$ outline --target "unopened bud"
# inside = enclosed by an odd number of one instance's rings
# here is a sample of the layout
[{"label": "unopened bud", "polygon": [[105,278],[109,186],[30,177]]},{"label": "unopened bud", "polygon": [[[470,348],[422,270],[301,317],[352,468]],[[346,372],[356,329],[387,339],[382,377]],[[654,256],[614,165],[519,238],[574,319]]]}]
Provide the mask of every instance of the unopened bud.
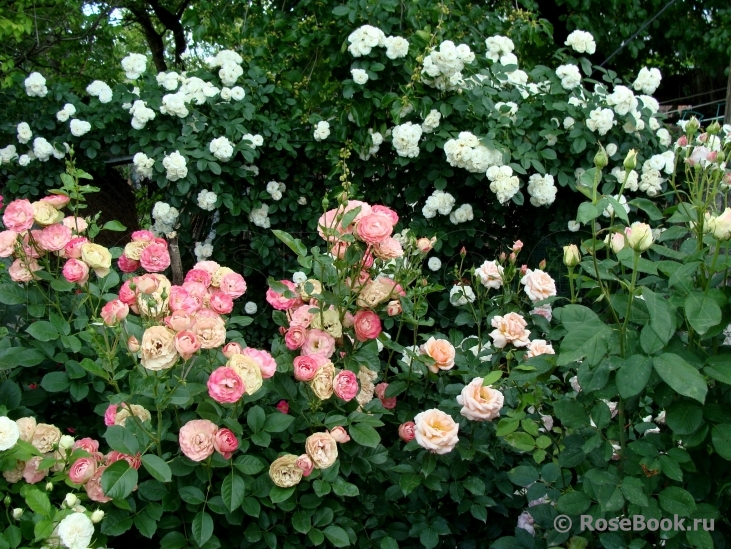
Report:
[{"label": "unopened bud", "polygon": [[516,262],[517,256],[515,253],[511,253],[509,256],[509,260],[511,264],[514,264]]},{"label": "unopened bud", "polygon": [[691,135],[692,135],[696,132],[697,132],[700,127],[700,123],[696,117],[692,116],[690,120],[688,122],[685,127],[686,132]]},{"label": "unopened bud", "polygon": [[66,450],[67,450],[73,447],[74,442],[74,438],[68,435],[62,435],[59,441],[59,448]]},{"label": "unopened bud", "polygon": [[563,259],[564,264],[568,267],[574,267],[580,263],[580,253],[578,247],[574,244],[563,247],[564,254]]},{"label": "unopened bud", "polygon": [[134,336],[130,336],[127,341],[127,346],[129,351],[133,353],[134,353],[138,352],[140,348],[140,344],[136,337]]},{"label": "unopened bud", "polygon": [[433,247],[434,242],[436,241],[436,237],[430,239],[426,238],[422,238],[418,239],[417,244],[417,249],[422,253],[428,253]]},{"label": "unopened bud", "polygon": [[718,152],[716,151],[712,151],[708,154],[707,158],[708,162],[716,162],[718,159]]},{"label": "unopened bud", "polygon": [[524,264],[524,265],[521,266],[520,271],[521,275],[525,275],[526,274],[528,270],[528,266]]},{"label": "unopened bud", "polygon": [[711,124],[709,125],[706,132],[712,135],[718,134],[721,130],[721,126],[717,119]]},{"label": "unopened bud", "polygon": [[52,482],[48,482],[45,487],[45,489],[47,492],[51,492],[53,490],[54,486]]},{"label": "unopened bud", "polygon": [[69,508],[73,508],[78,502],[79,501],[77,496],[76,495],[72,493],[68,493],[65,498],[64,500],[64,504]]},{"label": "unopened bud", "polygon": [[21,508],[16,508],[12,510],[12,515],[15,520],[19,520],[22,516],[24,512],[25,511]]},{"label": "unopened bud", "polygon": [[105,512],[102,510],[95,510],[91,515],[91,521],[96,524],[97,523],[101,522],[105,515]]},{"label": "unopened bud", "polygon": [[464,258],[466,256],[467,252],[466,248],[463,246],[460,251],[460,256]]},{"label": "unopened bud", "polygon": [[599,169],[606,167],[608,163],[608,156],[606,151],[603,146],[602,147],[600,143],[600,150],[595,154],[594,161],[594,165]]},{"label": "unopened bud", "polygon": [[503,263],[505,262],[507,258],[507,254],[505,252],[501,252],[499,256],[499,260],[502,264]]},{"label": "unopened bud", "polygon": [[716,160],[719,164],[724,162],[725,158],[725,155],[723,151],[718,151],[717,153]]},{"label": "unopened bud", "polygon": [[428,280],[426,278],[422,278],[421,281],[421,285],[422,287],[426,287],[428,284]]},{"label": "unopened bud", "polygon": [[631,149],[627,154],[624,160],[623,166],[625,170],[629,172],[635,168],[637,164],[637,150]]},{"label": "unopened bud", "polygon": [[677,141],[676,143],[678,147],[686,147],[688,144],[688,139],[686,135],[682,135]]},{"label": "unopened bud", "polygon": [[327,210],[329,205],[329,199],[325,196],[322,200],[322,204],[323,210]]},{"label": "unopened bud", "polygon": [[8,496],[7,495],[4,499],[4,503],[6,507],[10,505],[12,502],[11,498]]}]

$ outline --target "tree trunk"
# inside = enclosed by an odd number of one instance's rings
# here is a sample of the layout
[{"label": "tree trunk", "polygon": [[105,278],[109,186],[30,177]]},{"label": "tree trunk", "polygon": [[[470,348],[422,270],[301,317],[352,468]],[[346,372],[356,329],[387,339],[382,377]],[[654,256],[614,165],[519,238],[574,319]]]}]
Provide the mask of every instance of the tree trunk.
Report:
[{"label": "tree trunk", "polygon": [[731,62],[730,60],[729,69],[729,73],[728,77],[726,94],[725,109],[724,124],[731,124]]}]

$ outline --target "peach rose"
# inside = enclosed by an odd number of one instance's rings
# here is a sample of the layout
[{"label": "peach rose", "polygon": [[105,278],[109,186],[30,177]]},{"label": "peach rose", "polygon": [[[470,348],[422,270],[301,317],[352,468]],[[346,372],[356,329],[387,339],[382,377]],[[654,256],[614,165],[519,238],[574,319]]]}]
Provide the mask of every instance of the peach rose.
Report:
[{"label": "peach rose", "polygon": [[67,281],[81,285],[85,284],[87,282],[89,274],[89,268],[87,264],[75,258],[71,258],[66,261],[62,270],[62,274]]},{"label": "peach rose", "polygon": [[15,248],[19,234],[11,230],[7,230],[0,232],[0,257],[5,258],[12,256],[15,252]]},{"label": "peach rose", "polygon": [[412,420],[404,423],[399,426],[398,431],[399,436],[403,441],[408,443],[415,438],[415,424]]},{"label": "peach rose", "polygon": [[169,316],[164,319],[166,326],[177,332],[189,330],[195,325],[195,318],[183,310],[176,310]]},{"label": "peach rose", "polygon": [[335,370],[333,365],[330,361],[320,366],[309,384],[316,396],[321,400],[328,400],[333,394],[333,382],[335,374]]},{"label": "peach rose", "polygon": [[129,336],[128,340],[127,341],[127,346],[128,350],[132,353],[136,353],[138,352],[140,348],[140,344],[136,337],[134,336]]},{"label": "peach rose", "polygon": [[337,397],[347,402],[355,398],[359,390],[356,374],[349,370],[342,370],[333,378],[333,391]]},{"label": "peach rose", "polygon": [[376,339],[382,330],[380,319],[377,314],[369,310],[360,310],[355,314],[354,321],[354,329],[356,337],[359,341],[364,342],[372,339]]},{"label": "peach rose", "polygon": [[285,344],[289,350],[295,350],[301,348],[307,337],[307,329],[301,326],[293,325],[287,331],[284,336]]},{"label": "peach rose", "polygon": [[304,328],[308,328],[309,327],[314,316],[314,312],[310,312],[311,306],[309,305],[302,305],[293,311],[290,316],[290,322],[289,320],[290,327],[295,326],[300,326]]},{"label": "peach rose", "polygon": [[285,454],[271,463],[269,470],[269,475],[273,483],[277,486],[283,488],[289,488],[296,485],[301,481],[303,474],[303,470],[297,466],[298,457],[292,454]]},{"label": "peach rose", "polygon": [[63,250],[72,237],[71,230],[62,224],[58,223],[47,227],[40,231],[38,238],[38,243],[45,251],[58,251]]},{"label": "peach rose", "polygon": [[2,476],[8,483],[13,484],[19,482],[23,478],[23,474],[25,469],[26,461],[16,461],[15,467],[12,469],[3,471]]},{"label": "peach rose", "polygon": [[381,402],[383,407],[386,409],[392,409],[396,407],[397,403],[397,397],[386,397],[385,394],[387,388],[389,384],[382,382],[375,386],[375,393]]},{"label": "peach rose", "polygon": [[391,297],[393,289],[393,285],[386,282],[385,277],[380,277],[375,280],[369,280],[359,293],[356,303],[360,308],[374,308],[386,301]]},{"label": "peach rose", "polygon": [[242,350],[242,354],[250,357],[256,361],[259,366],[263,378],[267,379],[272,377],[276,371],[277,365],[275,360],[269,352],[249,347],[247,347]]},{"label": "peach rose", "polygon": [[373,254],[380,259],[386,261],[402,257],[404,253],[400,242],[391,237],[389,237],[373,247]]},{"label": "peach rose", "polygon": [[393,231],[393,225],[392,221],[388,216],[380,214],[373,213],[365,216],[357,222],[356,229],[356,234],[362,241],[372,245],[378,244],[390,237]]},{"label": "peach rose", "polygon": [[555,354],[552,344],[548,343],[544,340],[540,339],[535,340],[531,341],[528,347],[528,351],[525,356],[527,358],[538,356],[544,354]]},{"label": "peach rose", "polygon": [[335,426],[330,432],[331,436],[334,438],[337,443],[342,444],[349,442],[351,439],[345,428],[341,426]]},{"label": "peach rose", "polygon": [[[128,407],[125,403],[121,407],[117,407],[114,418],[114,425],[126,426],[126,421],[130,416],[134,416],[142,423],[151,421],[151,413],[141,405],[133,404]],[[105,423],[106,421],[106,413],[105,415]]]},{"label": "peach rose", "polygon": [[34,220],[34,210],[29,200],[25,199],[19,199],[8,204],[3,215],[3,223],[6,229],[20,233],[29,229],[33,226]]},{"label": "peach rose", "polygon": [[295,465],[302,470],[302,476],[305,477],[309,476],[312,472],[314,468],[314,464],[311,459],[307,454],[303,454],[296,459]]},{"label": "peach rose", "polygon": [[97,467],[93,475],[86,483],[84,487],[89,498],[93,501],[100,503],[105,503],[110,501],[113,499],[106,496],[101,485],[101,477],[108,466],[100,466],[102,467]]},{"label": "peach rose", "polygon": [[402,307],[400,301],[392,300],[387,305],[387,312],[388,316],[394,316],[398,315],[402,313]]},{"label": "peach rose", "polygon": [[223,347],[222,352],[225,358],[230,359],[233,355],[238,354],[242,354],[242,348],[240,344],[236,342],[229,342]]},{"label": "peach rose", "polygon": [[171,259],[169,254],[167,244],[153,243],[142,249],[139,260],[143,269],[148,272],[161,272],[170,266]]},{"label": "peach rose", "polygon": [[441,370],[451,370],[454,366],[455,352],[455,348],[449,341],[442,339],[437,339],[431,337],[421,347],[420,352],[427,355],[434,360],[434,364],[428,366],[433,373],[437,373]]},{"label": "peach rose", "polygon": [[305,446],[306,453],[310,457],[316,469],[326,469],[334,464],[338,457],[338,451],[336,441],[330,433],[324,432],[312,434],[306,439]]},{"label": "peach rose", "polygon": [[29,282],[35,278],[34,272],[42,269],[35,259],[25,262],[20,259],[16,259],[10,266],[8,269],[8,273],[10,277],[14,282],[25,283]]},{"label": "peach rose", "polygon": [[105,325],[110,326],[114,326],[116,325],[127,317],[129,313],[129,306],[118,299],[115,299],[105,304],[100,313],[101,316]]},{"label": "peach rose", "polygon": [[42,453],[47,453],[52,452],[54,448],[58,443],[61,437],[61,432],[56,426],[39,422],[35,428],[31,442],[32,445]]},{"label": "peach rose", "polygon": [[221,318],[198,318],[194,327],[194,330],[201,342],[201,348],[206,349],[216,348],[221,346],[225,343],[226,333],[225,324]]},{"label": "peach rose", "polygon": [[431,239],[425,238],[421,238],[417,240],[417,248],[420,252],[425,254],[431,251],[433,247],[436,242],[436,237],[432,237]]},{"label": "peach rose", "polygon": [[64,214],[56,209],[48,202],[39,201],[32,203],[33,215],[35,222],[42,226],[47,226],[61,222],[64,218]]},{"label": "peach rose", "polygon": [[502,316],[497,316],[493,317],[491,326],[496,329],[490,333],[494,346],[500,349],[504,348],[508,343],[512,343],[516,347],[523,347],[528,346],[530,342],[528,338],[531,332],[525,329],[527,324],[524,318],[518,313],[512,312]]},{"label": "peach rose", "polygon": [[[168,312],[172,286],[170,282],[164,275],[158,274],[147,274],[133,279],[138,288],[136,302],[142,314],[158,318],[163,318]],[[155,291],[150,291],[151,287],[156,285]],[[143,290],[150,292],[146,294]]]},{"label": "peach rose", "polygon": [[25,463],[23,474],[23,478],[27,483],[32,484],[39,482],[46,477],[49,471],[48,469],[39,470],[38,467],[44,458],[41,456],[35,456]]},{"label": "peach rose", "polygon": [[63,224],[71,229],[75,234],[79,234],[83,232],[87,229],[88,225],[87,221],[84,218],[72,216],[66,216],[62,221]]},{"label": "peach rose", "polygon": [[127,462],[131,467],[137,470],[141,467],[141,457],[139,453],[134,456],[127,454],[122,453],[118,451],[111,451],[106,457],[106,465],[110,465],[115,462],[123,460]]},{"label": "peach rose", "polygon": [[214,440],[214,447],[216,451],[224,457],[224,459],[230,459],[239,446],[239,442],[235,435],[230,429],[222,428],[217,431]]},{"label": "peach rose", "polygon": [[174,339],[174,345],[176,350],[180,355],[183,360],[189,360],[201,347],[200,341],[194,332],[188,330],[184,330],[175,334]]},{"label": "peach rose", "polygon": [[426,449],[438,454],[445,454],[450,452],[454,448],[458,441],[458,435],[459,425],[453,420],[451,416],[438,409],[431,409],[420,413],[414,418],[415,428],[415,438],[418,444]]},{"label": "peach rose", "polygon": [[193,461],[200,462],[212,455],[215,449],[214,445],[215,435],[218,430],[217,426],[209,420],[201,419],[188,421],[181,429],[179,435],[179,444],[184,455]]},{"label": "peach rose", "polygon": [[69,470],[69,479],[74,483],[79,484],[83,484],[90,480],[96,470],[97,466],[96,459],[92,457],[83,457],[78,459],[74,462]]},{"label": "peach rose", "polygon": [[317,355],[321,355],[327,358],[331,357],[335,349],[335,340],[331,335],[324,331],[312,329],[308,331],[306,339],[301,349],[301,353],[306,356]]},{"label": "peach rose", "polygon": [[485,261],[480,267],[475,270],[475,274],[479,279],[482,285],[487,288],[498,289],[502,286],[504,269],[497,261]]},{"label": "peach rose", "polygon": [[141,344],[141,363],[147,370],[157,371],[171,368],[177,360],[178,354],[176,350],[174,341],[175,333],[171,330],[163,326],[152,326],[144,332]]},{"label": "peach rose", "polygon": [[498,417],[503,406],[504,398],[501,392],[488,386],[483,386],[483,378],[477,377],[464,387],[460,395],[456,397],[458,404],[462,406],[460,414],[472,421],[490,421]]},{"label": "peach rose", "polygon": [[24,417],[17,420],[16,421],[19,431],[19,438],[25,442],[31,443],[37,424],[36,419],[32,417]]},{"label": "peach rose", "polygon": [[532,301],[539,301],[556,295],[556,288],[554,280],[546,272],[539,270],[532,270],[528,269],[526,273],[522,278],[521,283],[525,286],[524,291]]},{"label": "peach rose", "polygon": [[209,396],[218,403],[234,403],[241,399],[245,391],[244,383],[242,379],[234,369],[229,367],[219,367],[210,374],[207,384]]}]

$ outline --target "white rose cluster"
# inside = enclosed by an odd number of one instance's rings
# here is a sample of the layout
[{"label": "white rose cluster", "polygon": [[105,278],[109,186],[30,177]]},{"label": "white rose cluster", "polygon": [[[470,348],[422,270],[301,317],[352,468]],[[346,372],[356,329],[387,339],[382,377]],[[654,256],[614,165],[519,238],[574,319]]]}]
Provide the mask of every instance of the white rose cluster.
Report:
[{"label": "white rose cluster", "polygon": [[[511,54],[514,50],[514,43],[510,38],[498,35],[497,35],[486,38],[485,42],[487,49],[486,57],[492,61],[496,62],[506,55]],[[504,66],[510,63],[502,63]]]},{"label": "white rose cluster", "polygon": [[423,133],[431,133],[439,126],[442,114],[436,109],[431,109],[429,113],[425,118],[421,126]]},{"label": "white rose cluster", "polygon": [[88,122],[76,119],[72,119],[70,123],[70,130],[72,134],[77,137],[81,137],[87,133],[91,130],[91,124]]},{"label": "white rose cluster", "polygon": [[612,128],[615,123],[614,118],[614,112],[610,109],[598,107],[590,112],[590,117],[586,121],[586,125],[589,130],[593,132],[597,132],[603,136]]},{"label": "white rose cluster", "polygon": [[659,86],[662,79],[661,72],[656,68],[647,69],[647,67],[643,67],[639,72],[637,77],[633,84],[634,90],[641,90],[646,95],[650,95],[654,93]]},{"label": "white rose cluster", "polygon": [[33,142],[33,153],[38,160],[42,162],[46,162],[52,156],[54,152],[54,148],[45,138],[41,137],[36,137]]},{"label": "white rose cluster", "polygon": [[166,171],[166,178],[170,181],[176,181],[185,178],[188,172],[186,159],[177,151],[165,156],[162,163]]},{"label": "white rose cluster", "polygon": [[17,125],[17,137],[18,141],[22,144],[28,143],[33,135],[33,133],[29,126],[26,122],[22,122]]},{"label": "white rose cluster", "polygon": [[422,129],[420,125],[413,124],[411,121],[397,126],[392,129],[392,143],[398,155],[403,157],[414,158],[419,155],[419,149],[418,144],[422,134]]},{"label": "white rose cluster", "polygon": [[[611,173],[617,180],[620,186],[624,183],[624,190],[634,191],[633,192],[638,190],[638,186],[639,176],[635,170],[631,170],[627,176],[625,169],[621,166],[617,166],[612,169]],[[625,181],[625,176],[627,180]]]},{"label": "white rose cluster", "polygon": [[404,57],[408,55],[409,43],[405,38],[398,36],[388,36],[385,40],[386,54],[389,59],[393,60]]},{"label": "white rose cluster", "polygon": [[669,149],[663,153],[654,155],[643,163],[643,172],[647,171],[650,169],[655,169],[659,171],[665,171],[666,174],[673,174],[675,163],[675,153]]},{"label": "white rose cluster", "polygon": [[370,25],[363,25],[351,33],[348,37],[349,46],[348,51],[355,57],[360,57],[370,54],[373,48],[378,47],[384,47],[386,44],[386,35],[379,29]]},{"label": "white rose cluster", "polygon": [[269,217],[268,218],[269,206],[266,204],[261,204],[263,205],[259,208],[252,209],[249,215],[249,219],[253,224],[257,226],[266,229],[270,229],[271,223]]},{"label": "white rose cluster", "polygon": [[666,128],[661,128],[657,130],[656,135],[658,138],[661,146],[665,147],[669,147],[672,142],[672,137],[669,132]]},{"label": "white rose cluster", "polygon": [[351,69],[352,80],[357,84],[362,85],[366,84],[369,79],[367,72],[364,69],[355,68]]},{"label": "white rose cluster", "polygon": [[476,296],[471,286],[461,285],[456,285],[451,288],[449,295],[450,303],[455,306],[461,306],[475,301]]},{"label": "white rose cluster", "polygon": [[264,141],[262,136],[258,134],[254,135],[248,133],[243,135],[242,141],[248,141],[249,146],[254,149],[263,145]]},{"label": "white rose cluster", "polygon": [[86,89],[87,93],[92,96],[98,98],[101,103],[105,104],[111,102],[113,95],[112,90],[109,85],[102,81],[96,80],[91,83]]},{"label": "white rose cluster", "polygon": [[204,189],[199,192],[197,198],[197,202],[199,207],[204,210],[209,211],[215,210],[215,207],[218,196],[214,192]]},{"label": "white rose cluster", "polygon": [[454,197],[450,194],[440,190],[435,190],[430,197],[428,197],[422,210],[422,213],[426,219],[430,219],[435,217],[437,213],[444,215],[449,215],[454,207],[455,203]]},{"label": "white rose cluster", "polygon": [[369,129],[369,133],[371,138],[371,145],[370,145],[367,153],[361,152],[359,156],[362,160],[366,161],[373,155],[377,154],[380,149],[380,146],[383,142],[383,135],[379,132],[374,132],[373,129]]},{"label": "white rose cluster", "polygon": [[313,134],[314,139],[317,141],[322,141],[326,139],[330,134],[330,124],[326,121],[320,121],[315,127]]},{"label": "white rose cluster", "polygon": [[186,103],[195,102],[195,104],[200,105],[204,104],[208,98],[216,97],[221,91],[216,86],[197,77],[184,78],[181,88],[178,93],[182,94]]},{"label": "white rose cluster", "polygon": [[630,111],[628,119],[623,125],[623,130],[627,133],[633,133],[641,131],[645,128],[645,123],[643,119],[642,121],[641,114],[637,111]]},{"label": "white rose cluster", "polygon": [[[204,261],[210,258],[213,253],[213,241],[216,235],[216,230],[211,230],[204,242],[196,242],[194,249],[194,253],[198,262]],[[216,212],[213,219],[214,223],[218,221],[218,212]]]},{"label": "white rose cluster", "polygon": [[135,80],[145,72],[147,63],[147,58],[143,54],[131,53],[121,60],[121,64],[127,79]]},{"label": "white rose cluster", "polygon": [[614,92],[606,97],[606,101],[609,106],[613,107],[614,111],[619,115],[625,115],[632,111],[636,111],[638,104],[638,100],[630,89],[625,86],[619,85],[614,87]]},{"label": "white rose cluster", "polygon": [[244,306],[244,310],[246,314],[251,315],[256,314],[256,313],[258,309],[257,304],[251,301],[247,302],[246,302]]},{"label": "white rose cluster", "polygon": [[596,44],[591,33],[579,30],[575,30],[569,34],[565,42],[565,45],[569,46],[577,52],[580,53],[594,54],[596,50]]},{"label": "white rose cluster", "polygon": [[[35,158],[32,152],[29,154],[24,154],[19,157],[18,161],[19,165],[24,167],[28,165],[31,161],[31,160]],[[33,156],[33,158],[30,157]]]},{"label": "white rose cluster", "polygon": [[564,89],[570,90],[580,85],[581,81],[581,74],[577,66],[572,64],[560,65],[556,70],[556,74],[561,80],[561,84]]},{"label": "white rose cluster", "polygon": [[553,203],[556,199],[557,189],[554,183],[554,179],[552,175],[547,174],[543,176],[539,174],[532,174],[529,179],[527,189],[528,194],[531,196],[530,201],[532,205],[538,207],[543,206],[547,206]]},{"label": "white rose cluster", "polygon": [[210,152],[219,160],[226,162],[230,160],[234,154],[234,150],[233,146],[226,136],[222,136],[212,140],[209,146]]},{"label": "white rose cluster", "polygon": [[159,72],[156,78],[158,85],[169,91],[173,91],[177,89],[181,79],[177,72],[173,71],[167,72]]},{"label": "white rose cluster", "polygon": [[177,209],[164,202],[158,201],[153,208],[152,215],[155,222],[151,229],[156,235],[166,235],[174,232],[177,221],[178,221],[179,213]]},{"label": "white rose cluster", "polygon": [[39,72],[33,72],[26,78],[24,82],[26,94],[31,97],[45,97],[48,91],[46,85],[46,80]]},{"label": "white rose cluster", "polygon": [[182,118],[188,117],[189,112],[186,105],[185,98],[181,93],[177,93],[175,94],[168,94],[163,96],[160,111],[163,114],[173,115]]},{"label": "white rose cluster", "polygon": [[444,150],[447,160],[451,166],[462,168],[473,173],[483,173],[492,166],[498,165],[502,165],[502,153],[497,150],[491,149],[480,143],[479,139],[473,134],[469,132],[460,132],[457,139],[450,139],[444,145]]},{"label": "white rose cluster", "polygon": [[278,201],[282,199],[283,193],[286,189],[286,185],[283,183],[275,181],[270,181],[267,185],[266,189],[267,193],[271,196],[274,201]]},{"label": "white rose cluster", "polygon": [[149,158],[144,152],[139,152],[134,155],[133,160],[133,164],[136,172],[142,179],[147,178],[148,179],[152,177],[155,161],[153,158]]},{"label": "white rose cluster", "polygon": [[65,122],[72,116],[76,113],[76,109],[74,105],[70,103],[66,103],[61,110],[57,112],[56,117],[59,122]]},{"label": "white rose cluster", "polygon": [[487,177],[491,181],[490,186],[490,190],[495,193],[500,203],[503,204],[510,200],[519,190],[520,184],[518,177],[513,175],[513,170],[508,166],[494,166],[489,167],[486,173]]},{"label": "white rose cluster", "polygon": [[458,208],[450,213],[449,220],[450,218],[451,223],[455,225],[473,220],[474,219],[474,215],[472,207],[470,204],[463,204]]},{"label": "white rose cluster", "polygon": [[224,86],[230,87],[234,85],[243,72],[241,65],[243,61],[242,57],[236,52],[229,50],[222,50],[214,57],[208,60],[209,66],[213,68],[220,67],[219,76]]},{"label": "white rose cluster", "polygon": [[475,59],[475,55],[466,44],[455,45],[452,41],[446,40],[441,43],[438,49],[433,50],[425,58],[423,64],[423,71],[430,79],[423,78],[423,82],[442,91],[459,89],[465,86],[461,71],[464,69],[464,65],[472,63]]},{"label": "white rose cluster", "polygon": [[8,163],[17,158],[18,156],[16,146],[12,144],[0,149],[0,166],[4,163]]},{"label": "white rose cluster", "polygon": [[156,115],[154,110],[148,107],[144,101],[140,100],[136,100],[129,110],[133,117],[131,121],[131,126],[135,129],[140,130],[144,128],[149,121],[154,119]]}]

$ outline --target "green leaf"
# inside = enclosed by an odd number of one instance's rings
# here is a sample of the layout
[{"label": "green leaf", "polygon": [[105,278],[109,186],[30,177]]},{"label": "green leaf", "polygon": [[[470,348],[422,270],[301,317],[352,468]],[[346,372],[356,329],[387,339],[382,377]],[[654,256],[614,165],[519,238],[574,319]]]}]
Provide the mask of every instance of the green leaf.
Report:
[{"label": "green leaf", "polygon": [[133,433],[122,426],[109,426],[104,436],[107,442],[112,449],[125,454],[135,456],[139,451],[139,445],[137,439]]},{"label": "green leaf", "polygon": [[20,366],[25,367],[31,367],[40,364],[45,358],[42,352],[36,349],[30,348],[12,347],[0,350],[0,371],[12,369]]},{"label": "green leaf", "polygon": [[717,424],[712,429],[712,440],[714,448],[722,458],[731,461],[731,425],[727,424]]},{"label": "green leaf", "polygon": [[350,545],[350,541],[348,536],[345,530],[340,527],[333,525],[331,525],[323,530],[325,537],[336,547],[345,547]]},{"label": "green leaf", "polygon": [[650,315],[650,326],[665,346],[674,334],[676,329],[675,320],[675,315],[666,299],[662,296],[653,292],[648,287],[643,287],[642,291],[642,295]]},{"label": "green leaf", "polygon": [[192,522],[191,527],[192,535],[195,542],[201,547],[211,538],[214,528],[214,523],[212,517],[204,511],[200,511],[195,516]]},{"label": "green leaf", "polygon": [[649,504],[648,499],[644,491],[644,486],[641,480],[634,477],[626,476],[622,481],[621,488],[623,495],[629,502],[642,507],[647,507]]},{"label": "green leaf", "polygon": [[247,414],[247,423],[253,433],[257,433],[262,430],[266,419],[266,414],[262,408],[258,405],[252,407]]},{"label": "green leaf", "polygon": [[602,213],[602,211],[590,202],[584,202],[579,205],[576,220],[580,223],[585,224],[600,216]]},{"label": "green leaf", "polygon": [[503,376],[503,372],[499,370],[491,372],[484,376],[482,386],[489,386],[493,384],[499,380]]},{"label": "green leaf", "polygon": [[661,508],[669,513],[685,517],[693,513],[696,509],[696,504],[692,495],[684,489],[674,486],[670,486],[661,491],[659,495],[659,500]]},{"label": "green leaf", "polygon": [[332,486],[332,489],[335,494],[344,497],[354,497],[360,494],[358,487],[355,485],[346,481],[342,478],[338,476]]},{"label": "green leaf", "polygon": [[715,547],[711,534],[707,531],[703,529],[696,530],[689,530],[685,533],[687,541],[693,549],[712,549]]},{"label": "green leaf", "polygon": [[399,485],[401,488],[404,495],[408,495],[410,493],[421,484],[422,480],[421,475],[410,473],[406,473],[400,476]]},{"label": "green leaf", "polygon": [[651,358],[640,354],[636,354],[627,359],[623,365],[617,370],[615,379],[616,385],[621,397],[626,399],[638,395],[646,386],[652,372],[653,363]]},{"label": "green leaf", "polygon": [[521,432],[512,432],[504,437],[505,441],[518,451],[525,452],[530,452],[534,450],[535,446],[535,441],[533,437],[527,433]]},{"label": "green leaf", "polygon": [[194,505],[199,505],[205,501],[205,496],[202,491],[198,488],[193,486],[184,486],[179,489],[178,493],[181,500],[187,503]]},{"label": "green leaf", "polygon": [[265,468],[265,466],[259,458],[249,455],[238,456],[234,462],[234,466],[245,475],[255,475]]},{"label": "green leaf", "polygon": [[615,217],[620,219],[629,225],[629,220],[625,208],[620,204],[618,200],[611,196],[608,195],[603,197],[611,204]]},{"label": "green leaf", "polygon": [[132,468],[126,460],[119,460],[107,467],[102,476],[102,488],[106,496],[115,499],[124,499],[131,494],[133,490],[137,487],[138,479],[138,473],[136,469]]},{"label": "green leaf", "polygon": [[233,513],[242,503],[245,496],[245,481],[239,476],[232,472],[224,479],[221,490],[221,495],[228,510]]},{"label": "green leaf", "polygon": [[577,429],[588,427],[590,423],[589,417],[584,408],[579,402],[572,400],[565,399],[554,402],[554,411],[559,420],[567,427]]},{"label": "green leaf", "polygon": [[70,381],[67,372],[51,372],[44,376],[41,382],[41,387],[49,392],[60,392],[67,391],[70,386]]},{"label": "green leaf", "polygon": [[333,15],[340,17],[347,15],[350,11],[349,7],[345,5],[340,5],[335,7],[332,11]]},{"label": "green leaf", "polygon": [[0,284],[0,303],[7,305],[21,305],[26,303],[28,295],[27,289],[20,285],[7,283],[9,284]]},{"label": "green leaf", "polygon": [[671,353],[665,353],[658,357],[654,357],[653,362],[655,370],[663,381],[679,394],[692,398],[702,403],[704,403],[708,388],[705,380],[698,371],[679,356]]},{"label": "green leaf", "polygon": [[4,406],[8,410],[12,410],[21,405],[22,393],[18,384],[10,380],[0,383],[0,406]]},{"label": "green leaf", "polygon": [[519,466],[514,468],[507,473],[510,481],[519,486],[528,487],[539,479],[539,473],[533,466]]},{"label": "green leaf", "polygon": [[694,291],[687,296],[684,303],[685,313],[687,319],[690,324],[698,334],[703,335],[711,328],[719,324],[722,319],[722,312],[717,302],[711,297],[700,291]]},{"label": "green leaf", "polygon": [[153,477],[161,482],[170,482],[172,479],[172,473],[168,464],[161,458],[153,454],[145,454],[141,459],[142,463],[145,468]]},{"label": "green leaf", "polygon": [[292,518],[292,525],[295,531],[305,534],[311,529],[311,517],[308,513],[303,510],[298,510],[293,513]]},{"label": "green leaf", "polygon": [[51,505],[48,495],[37,487],[32,485],[27,484],[22,487],[21,493],[26,501],[27,506],[36,513],[46,516],[51,516],[53,511]]},{"label": "green leaf", "polygon": [[571,491],[560,496],[556,503],[556,508],[559,513],[570,515],[579,515],[588,510],[591,505],[591,501],[582,491]]},{"label": "green leaf", "polygon": [[45,342],[56,340],[60,334],[54,325],[48,321],[36,321],[26,328],[26,332],[36,339]]},{"label": "green leaf", "polygon": [[276,432],[276,433],[285,431],[295,419],[294,416],[277,412],[267,416],[263,426],[263,430],[271,433]]},{"label": "green leaf", "polygon": [[127,229],[123,224],[115,220],[106,222],[101,229],[106,230],[120,232],[126,231]]},{"label": "green leaf", "polygon": [[696,431],[703,421],[703,410],[699,405],[693,402],[685,400],[681,400],[672,404],[667,411],[666,418],[667,426],[673,430],[673,434],[678,435],[688,435]]},{"label": "green leaf", "polygon": [[610,328],[600,320],[592,310],[580,305],[568,305],[561,309],[561,321],[567,332],[561,346],[561,351],[557,361],[557,365],[566,365],[572,362],[584,359],[589,366],[597,365],[608,351],[608,341],[611,334]]},{"label": "green leaf", "polygon": [[380,436],[376,430],[372,426],[362,423],[355,423],[350,426],[349,434],[356,443],[360,445],[375,448],[380,442]]},{"label": "green leaf", "polygon": [[295,490],[295,487],[287,488],[282,488],[277,486],[273,486],[270,490],[269,495],[270,498],[273,503],[280,503],[290,498],[293,494]]},{"label": "green leaf", "polygon": [[393,538],[389,536],[386,536],[381,539],[380,549],[398,549],[398,542]]},{"label": "green leaf", "polygon": [[648,216],[650,220],[657,221],[663,218],[662,212],[658,209],[654,202],[650,200],[643,198],[636,198],[629,201],[629,204],[637,207],[645,212]]},{"label": "green leaf", "polygon": [[285,231],[273,229],[272,233],[295,253],[299,256],[307,256],[307,249],[300,239],[293,238],[290,234]]},{"label": "green leaf", "polygon": [[704,373],[710,377],[725,384],[731,385],[731,355],[711,355],[706,361],[706,366],[704,369]]}]

